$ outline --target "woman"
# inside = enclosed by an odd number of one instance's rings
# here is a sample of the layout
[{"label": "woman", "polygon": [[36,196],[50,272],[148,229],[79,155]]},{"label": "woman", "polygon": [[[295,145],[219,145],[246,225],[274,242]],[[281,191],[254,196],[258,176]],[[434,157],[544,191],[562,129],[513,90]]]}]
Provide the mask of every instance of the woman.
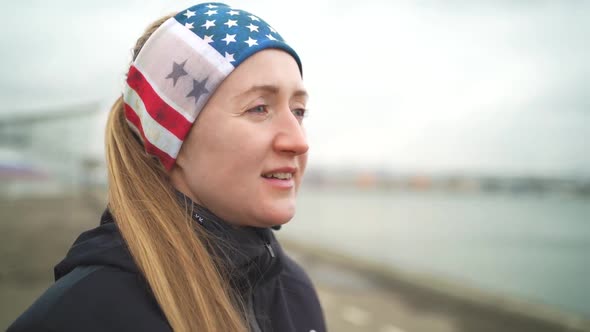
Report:
[{"label": "woman", "polygon": [[302,125],[307,100],[299,57],[274,29],[257,16],[219,3],[197,5],[154,23],[137,42],[123,94],[114,104],[107,127],[106,147],[109,181],[109,203],[98,227],[82,234],[55,269],[56,282],[24,313],[9,327],[9,331],[323,331],[325,326],[320,305],[310,280],[299,266],[283,253],[271,230],[289,221],[295,213],[295,196],[305,169],[308,147]]}]

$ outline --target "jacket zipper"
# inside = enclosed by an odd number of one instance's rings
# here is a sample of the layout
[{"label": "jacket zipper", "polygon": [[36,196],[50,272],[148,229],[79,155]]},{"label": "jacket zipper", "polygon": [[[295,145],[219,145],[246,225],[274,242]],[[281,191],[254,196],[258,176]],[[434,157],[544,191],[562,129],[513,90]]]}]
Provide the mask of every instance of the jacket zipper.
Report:
[{"label": "jacket zipper", "polygon": [[271,260],[275,258],[275,254],[273,249],[270,243],[270,242],[267,241],[265,244],[266,247],[271,257]]}]

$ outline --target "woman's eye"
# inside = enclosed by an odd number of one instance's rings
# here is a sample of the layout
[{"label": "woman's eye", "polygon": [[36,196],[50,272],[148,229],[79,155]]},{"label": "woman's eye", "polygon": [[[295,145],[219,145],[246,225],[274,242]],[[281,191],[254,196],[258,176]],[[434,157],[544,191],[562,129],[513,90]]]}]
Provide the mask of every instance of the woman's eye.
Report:
[{"label": "woman's eye", "polygon": [[252,113],[259,114],[263,114],[267,112],[267,106],[265,105],[259,105],[255,107],[248,110],[247,112]]},{"label": "woman's eye", "polygon": [[305,117],[306,113],[306,109],[296,109],[292,111],[294,115],[301,118]]}]

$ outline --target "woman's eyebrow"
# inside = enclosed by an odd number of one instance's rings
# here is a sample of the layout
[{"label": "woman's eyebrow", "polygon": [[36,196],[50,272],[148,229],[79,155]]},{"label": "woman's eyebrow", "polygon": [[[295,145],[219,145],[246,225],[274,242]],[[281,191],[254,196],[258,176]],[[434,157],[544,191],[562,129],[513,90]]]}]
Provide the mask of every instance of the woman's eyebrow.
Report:
[{"label": "woman's eyebrow", "polygon": [[[262,91],[274,94],[278,94],[280,90],[278,86],[272,85],[254,85],[247,90],[235,96],[234,98],[239,98],[257,91]],[[293,96],[298,97],[303,97],[307,98],[308,97],[308,93],[303,89],[297,89],[293,94]]]}]

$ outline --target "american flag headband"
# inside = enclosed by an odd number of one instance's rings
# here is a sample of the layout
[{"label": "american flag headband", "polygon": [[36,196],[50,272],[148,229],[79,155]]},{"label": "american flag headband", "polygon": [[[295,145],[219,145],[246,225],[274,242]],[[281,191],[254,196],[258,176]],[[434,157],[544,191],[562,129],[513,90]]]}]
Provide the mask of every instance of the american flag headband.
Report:
[{"label": "american flag headband", "polygon": [[130,67],[123,90],[123,96],[126,120],[129,126],[141,139],[148,154],[157,157],[168,170],[172,169],[182,144],[192,125],[212,94],[223,80],[241,63],[251,55],[264,49],[275,48],[285,50],[294,57],[301,71],[302,66],[297,54],[270,25],[260,18],[246,11],[233,8],[221,3],[202,3],[189,8],[164,22],[148,39]]}]

